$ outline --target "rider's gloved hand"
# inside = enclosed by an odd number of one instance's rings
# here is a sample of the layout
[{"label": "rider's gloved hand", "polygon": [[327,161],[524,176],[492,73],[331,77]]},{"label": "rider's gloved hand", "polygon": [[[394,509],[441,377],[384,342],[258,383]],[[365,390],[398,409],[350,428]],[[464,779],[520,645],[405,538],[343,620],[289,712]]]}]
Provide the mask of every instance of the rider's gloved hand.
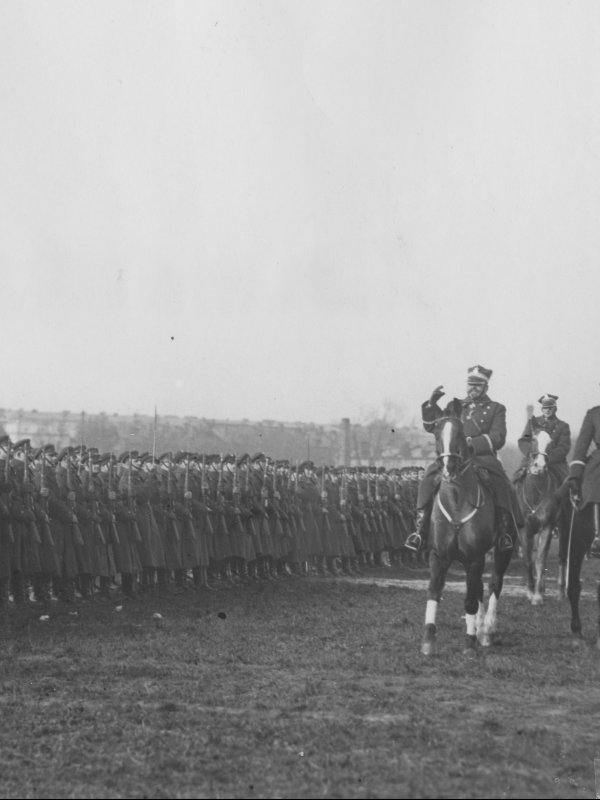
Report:
[{"label": "rider's gloved hand", "polygon": [[581,497],[582,477],[576,477],[572,476],[568,478],[567,483],[572,498],[578,499]]},{"label": "rider's gloved hand", "polygon": [[443,386],[441,385],[434,389],[431,395],[429,400],[429,404],[432,405],[436,404],[441,397],[446,393],[443,390]]}]

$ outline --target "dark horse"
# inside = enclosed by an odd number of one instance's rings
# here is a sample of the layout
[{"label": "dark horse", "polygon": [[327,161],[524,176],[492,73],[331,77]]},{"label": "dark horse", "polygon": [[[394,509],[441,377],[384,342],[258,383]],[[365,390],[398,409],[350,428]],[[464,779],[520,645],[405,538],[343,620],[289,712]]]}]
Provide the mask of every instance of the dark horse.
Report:
[{"label": "dark horse", "polygon": [[531,419],[531,436],[532,448],[521,476],[515,482],[516,494],[525,524],[520,530],[520,539],[527,579],[527,594],[533,605],[541,605],[544,599],[545,587],[546,565],[553,532],[556,528],[559,535],[559,564],[558,581],[559,595],[564,598],[568,527],[565,521],[569,511],[564,508],[564,500],[559,492],[560,482],[548,468],[547,448],[551,441],[551,436]]},{"label": "dark horse", "polygon": [[[466,595],[464,603],[466,626],[466,638],[465,653],[473,653],[478,640],[482,646],[489,646],[496,631],[498,603],[503,584],[503,578],[512,556],[512,550],[501,552],[496,545],[496,534],[494,500],[486,482],[482,481],[470,456],[461,420],[462,404],[456,397],[446,408],[443,415],[434,422],[434,429],[437,457],[440,467],[440,485],[432,508],[429,536],[429,565],[430,573],[424,632],[421,651],[425,656],[434,653],[437,611],[449,567],[454,560],[462,563],[466,572]],[[483,576],[487,552],[493,548],[493,558],[487,611],[484,605]]]},{"label": "dark horse", "polygon": [[[573,505],[567,538],[567,557],[566,572],[567,596],[570,604],[571,614],[571,631],[577,638],[582,636],[582,625],[579,612],[579,605],[581,590],[581,570],[586,555],[589,551],[594,537],[600,526],[598,516],[598,505],[594,503],[587,503],[584,507],[579,509],[576,504]],[[597,597],[598,611],[596,647],[600,650],[600,582],[597,586]]]}]

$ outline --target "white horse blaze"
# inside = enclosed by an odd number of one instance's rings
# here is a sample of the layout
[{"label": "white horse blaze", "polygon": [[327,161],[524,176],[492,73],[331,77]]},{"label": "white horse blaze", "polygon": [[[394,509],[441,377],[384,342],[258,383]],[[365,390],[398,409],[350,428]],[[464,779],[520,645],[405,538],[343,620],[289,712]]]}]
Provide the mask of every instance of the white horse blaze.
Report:
[{"label": "white horse blaze", "polygon": [[532,460],[531,469],[532,474],[540,474],[546,469],[546,450],[551,441],[551,437],[547,432],[542,430],[537,433],[536,439],[538,452]]},{"label": "white horse blaze", "polygon": [[445,472],[448,472],[448,463],[452,433],[452,425],[450,421],[448,421],[443,424],[441,435],[441,439],[443,450],[442,464]]},{"label": "white horse blaze", "polygon": [[438,601],[428,599],[426,604],[425,625],[431,624],[435,625],[438,605]]}]

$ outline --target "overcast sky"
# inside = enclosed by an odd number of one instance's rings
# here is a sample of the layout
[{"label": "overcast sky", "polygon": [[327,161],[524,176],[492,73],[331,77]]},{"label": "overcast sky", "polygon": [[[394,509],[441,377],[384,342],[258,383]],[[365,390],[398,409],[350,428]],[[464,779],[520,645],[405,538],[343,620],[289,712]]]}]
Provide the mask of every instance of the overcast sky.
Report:
[{"label": "overcast sky", "polygon": [[450,397],[464,395],[467,368],[477,363],[494,370],[489,395],[507,405],[510,437],[521,434],[526,407],[547,391],[559,395],[559,414],[578,430],[585,410],[600,399],[600,2],[454,0],[271,0],[248,2],[4,0],[0,5],[0,261],[2,269],[1,339],[3,372],[0,406],[51,411],[165,414],[328,423],[347,416],[355,423],[387,402],[403,407],[406,421],[420,418],[420,403],[441,383]]}]

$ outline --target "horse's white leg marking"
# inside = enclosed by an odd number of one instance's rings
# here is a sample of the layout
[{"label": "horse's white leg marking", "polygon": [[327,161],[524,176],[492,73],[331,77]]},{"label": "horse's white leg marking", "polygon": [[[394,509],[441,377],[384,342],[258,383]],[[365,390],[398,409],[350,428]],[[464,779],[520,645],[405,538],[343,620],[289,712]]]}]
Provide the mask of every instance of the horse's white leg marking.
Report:
[{"label": "horse's white leg marking", "polygon": [[498,600],[495,594],[491,594],[489,599],[487,612],[485,616],[482,635],[481,634],[480,641],[483,646],[490,646],[492,642],[491,638],[497,627],[497,610]]},{"label": "horse's white leg marking", "polygon": [[424,655],[429,656],[433,654],[435,649],[435,625],[438,603],[436,600],[428,599],[426,604],[425,625],[424,636],[421,647],[421,653]]},{"label": "horse's white leg marking", "polygon": [[484,623],[485,615],[485,606],[482,601],[478,601],[478,611],[476,615],[476,628],[478,633],[482,631]]},{"label": "horse's white leg marking", "polygon": [[477,631],[477,614],[465,614],[466,626],[466,634],[469,636],[475,636]]},{"label": "horse's white leg marking", "polygon": [[435,625],[438,605],[438,602],[434,600],[428,599],[426,605],[425,624],[431,624]]}]

